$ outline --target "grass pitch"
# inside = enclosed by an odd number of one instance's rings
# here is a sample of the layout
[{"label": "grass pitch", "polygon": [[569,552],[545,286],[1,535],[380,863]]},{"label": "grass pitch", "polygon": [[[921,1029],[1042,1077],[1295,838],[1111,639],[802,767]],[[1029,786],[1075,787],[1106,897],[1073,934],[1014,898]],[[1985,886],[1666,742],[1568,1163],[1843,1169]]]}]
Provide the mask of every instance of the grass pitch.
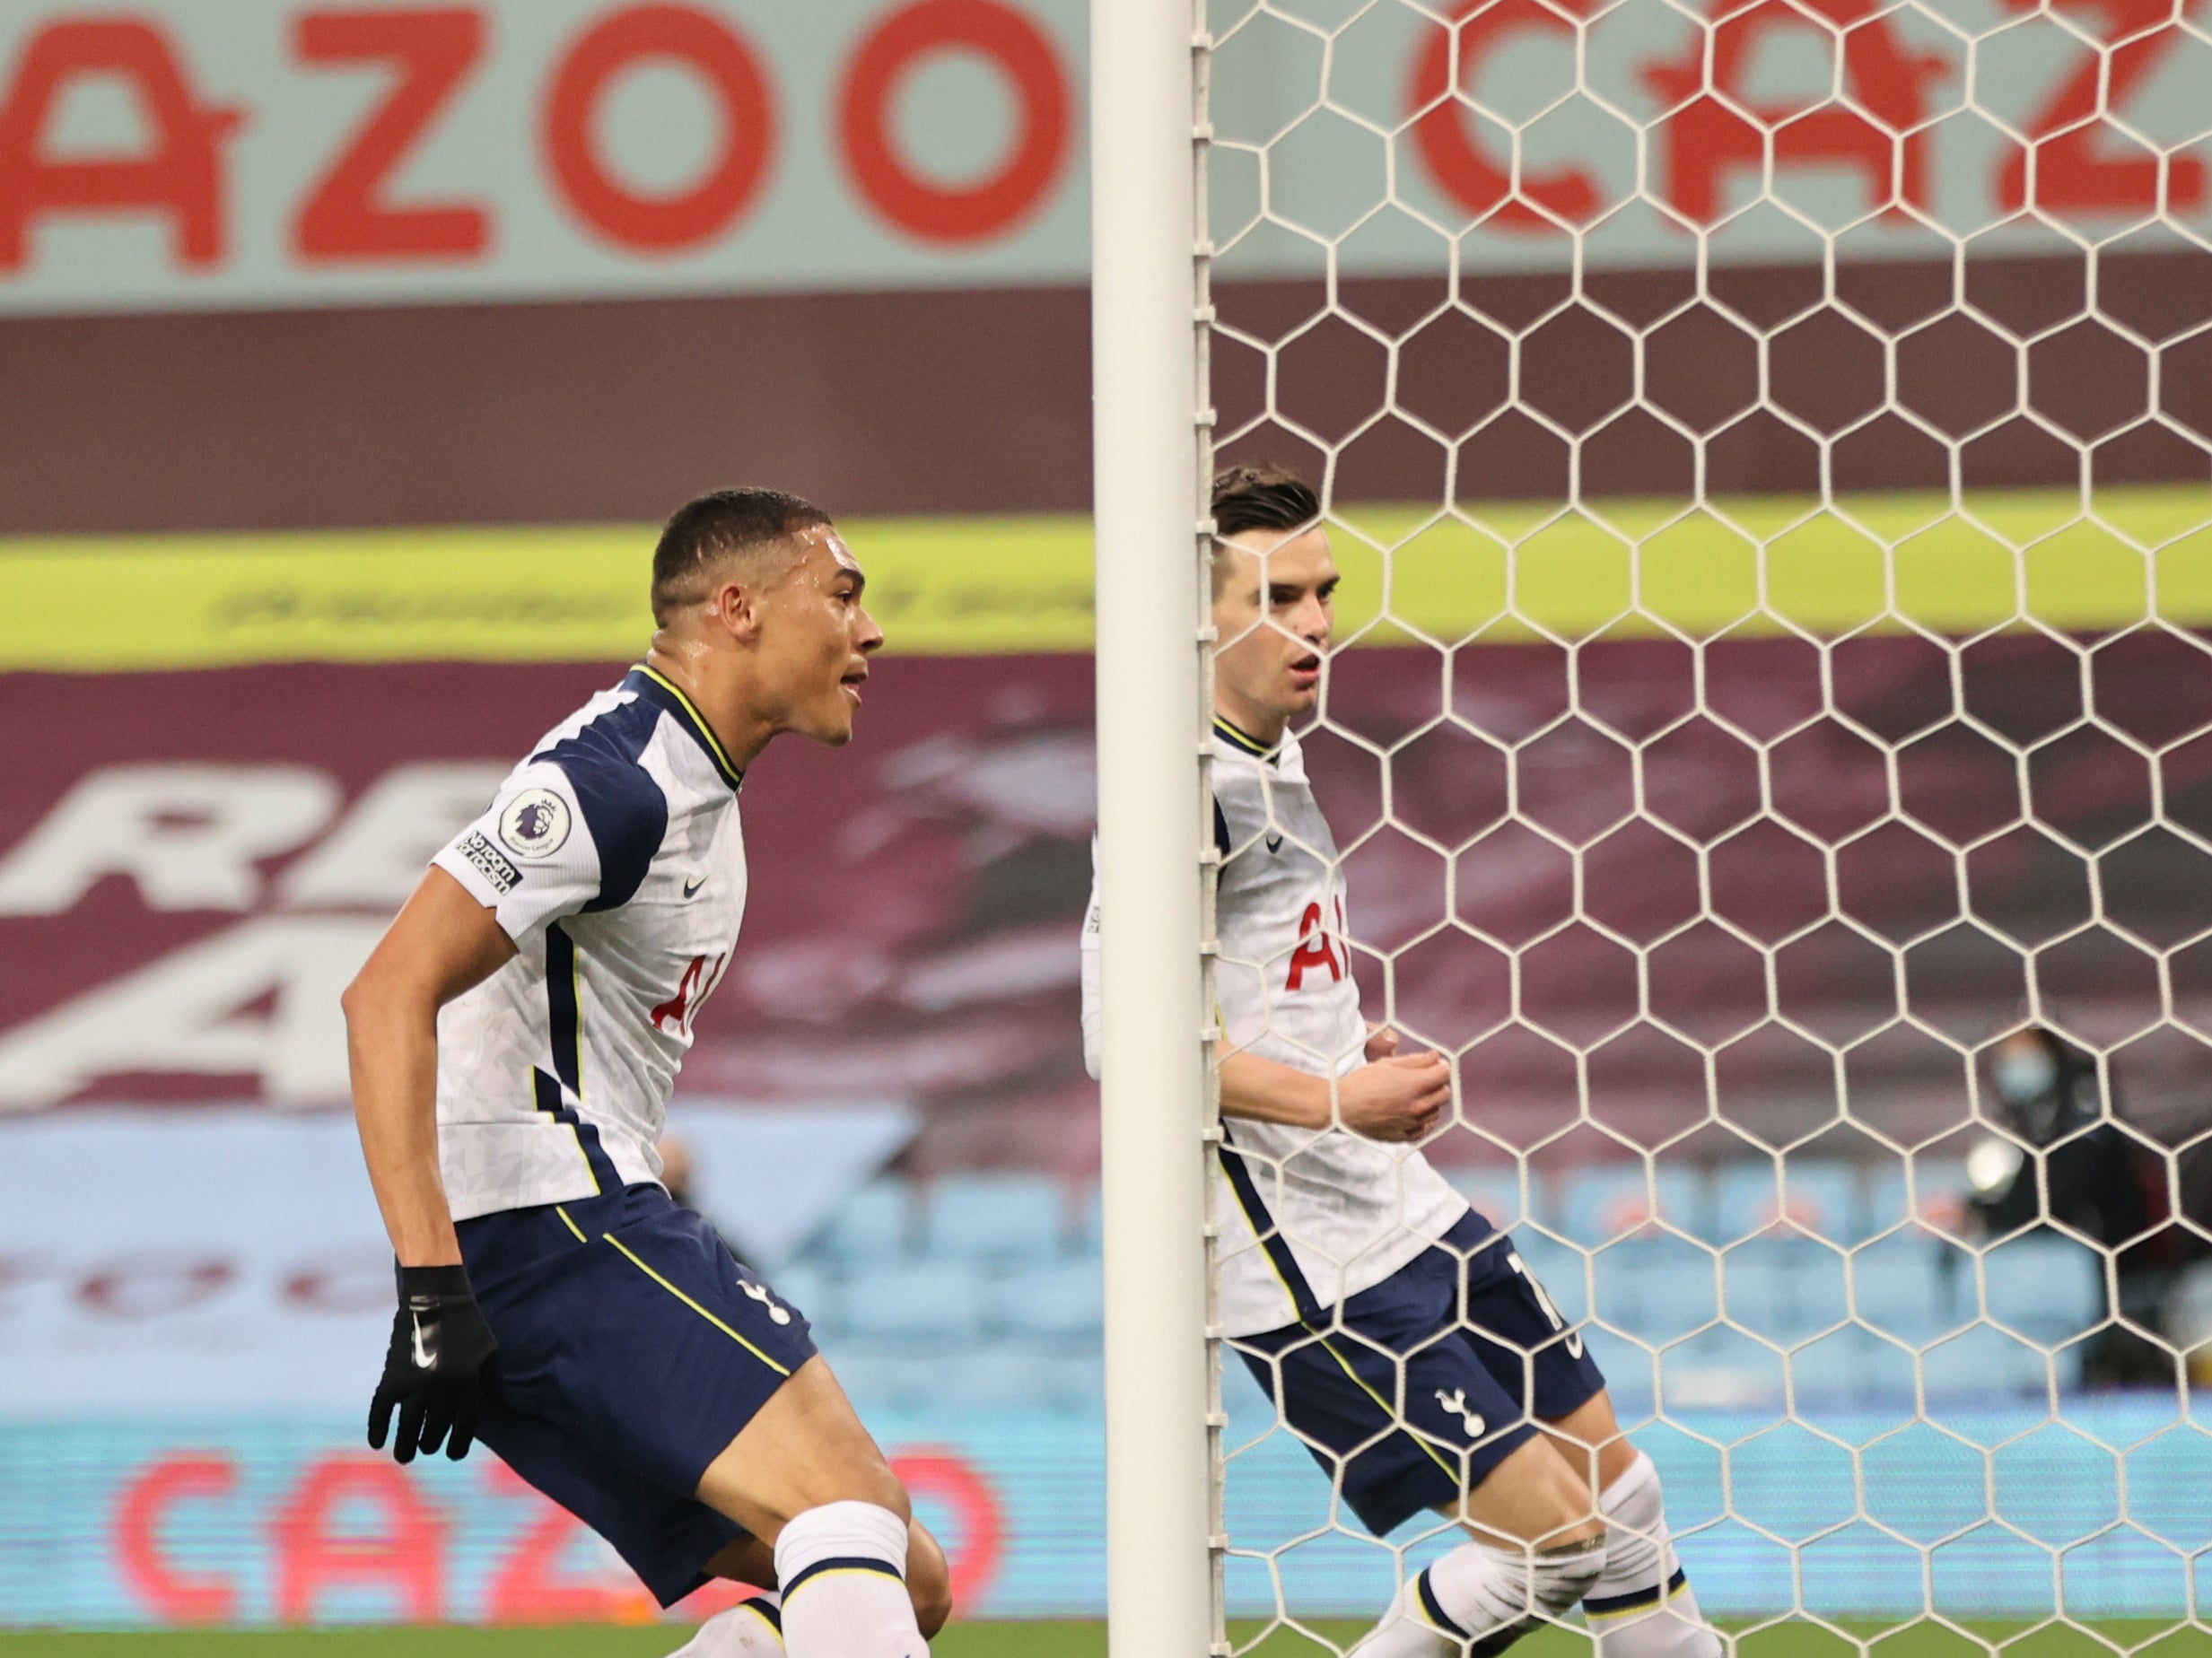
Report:
[{"label": "grass pitch", "polygon": [[[660,1658],[681,1644],[687,1632],[674,1626],[524,1628],[381,1627],[331,1631],[0,1634],[0,1658]],[[1975,1624],[1968,1635],[1928,1621],[1896,1626],[1858,1622],[1835,1628],[1801,1622],[1736,1626],[1738,1658],[2100,1658],[2119,1650],[2150,1658],[2212,1658],[2212,1627],[2145,1621],[2070,1627]],[[1106,1658],[1104,1626],[1082,1622],[1001,1623],[956,1625],[932,1644],[933,1658]],[[1277,1628],[1257,1646],[1246,1646],[1260,1630],[1249,1624],[1231,1627],[1239,1650],[1254,1658],[1325,1658],[1331,1649],[1290,1627]],[[1517,1658],[1588,1658],[1587,1639],[1569,1631],[1546,1631],[1517,1645]],[[1359,1623],[1325,1619],[1308,1627],[1342,1651],[1364,1630]]]}]

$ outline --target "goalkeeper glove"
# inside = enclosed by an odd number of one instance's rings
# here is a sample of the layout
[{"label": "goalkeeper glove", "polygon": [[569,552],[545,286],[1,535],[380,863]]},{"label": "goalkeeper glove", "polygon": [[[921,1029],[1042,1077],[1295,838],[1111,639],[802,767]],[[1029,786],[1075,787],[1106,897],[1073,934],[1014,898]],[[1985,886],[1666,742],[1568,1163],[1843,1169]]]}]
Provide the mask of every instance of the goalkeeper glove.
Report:
[{"label": "goalkeeper glove", "polygon": [[393,1455],[402,1465],[412,1461],[417,1451],[434,1453],[443,1442],[449,1459],[460,1460],[474,1441],[483,1396],[496,1364],[497,1344],[476,1301],[464,1266],[398,1268],[399,1301],[382,1375],[372,1401],[367,1441],[373,1449],[383,1450],[395,1408],[399,1419]]}]

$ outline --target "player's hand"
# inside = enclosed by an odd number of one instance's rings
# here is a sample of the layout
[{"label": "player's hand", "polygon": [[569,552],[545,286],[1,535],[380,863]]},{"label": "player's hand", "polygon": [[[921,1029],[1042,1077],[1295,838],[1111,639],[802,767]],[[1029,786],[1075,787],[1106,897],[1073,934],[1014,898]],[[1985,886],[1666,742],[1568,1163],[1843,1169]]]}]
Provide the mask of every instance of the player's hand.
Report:
[{"label": "player's hand", "polygon": [[1378,1061],[1396,1055],[1400,1043],[1399,1034],[1386,1025],[1369,1023],[1367,1027],[1368,1034],[1363,1058],[1369,1062]]},{"label": "player's hand", "polygon": [[1430,1131],[1451,1102],[1451,1070],[1447,1062],[1432,1051],[1386,1058],[1359,1068],[1342,1078],[1338,1084],[1338,1112],[1342,1126],[1371,1139],[1396,1142],[1419,1140]]},{"label": "player's hand", "polygon": [[484,1391],[496,1359],[497,1344],[475,1299],[464,1266],[400,1268],[399,1300],[382,1377],[372,1398],[368,1424],[368,1443],[375,1450],[384,1449],[395,1409],[398,1417],[398,1438],[391,1450],[398,1463],[411,1462],[417,1451],[434,1453],[443,1443],[449,1458],[459,1461],[468,1453],[476,1434]]}]

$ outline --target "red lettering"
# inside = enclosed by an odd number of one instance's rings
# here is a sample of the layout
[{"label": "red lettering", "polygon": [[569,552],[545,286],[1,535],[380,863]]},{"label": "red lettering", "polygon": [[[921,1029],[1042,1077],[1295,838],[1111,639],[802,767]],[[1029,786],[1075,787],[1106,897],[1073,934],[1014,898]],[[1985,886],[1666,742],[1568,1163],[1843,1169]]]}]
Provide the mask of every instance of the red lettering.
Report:
[{"label": "red lettering", "polygon": [[105,1263],[77,1285],[76,1297],[86,1308],[116,1318],[141,1318],[177,1312],[205,1302],[222,1293],[237,1277],[232,1263],[216,1257],[175,1261],[157,1255]]},{"label": "red lettering", "polygon": [[[1906,53],[1878,0],[1713,0],[1717,20],[1681,64],[1647,67],[1644,77],[1672,111],[1658,125],[1666,196],[1683,214],[1700,223],[1710,223],[1725,211],[1723,180],[1733,170],[1764,171],[1770,145],[1775,166],[1837,164],[1856,168],[1864,175],[1870,202],[1893,215],[1928,201],[1928,129],[1924,126],[1927,88],[1949,71],[1941,57]],[[1754,105],[1744,87],[1762,37],[1778,30],[1809,28],[1830,44],[1840,41],[1843,95],[1804,105]]]},{"label": "red lettering", "polygon": [[476,257],[487,250],[489,217],[484,207],[461,202],[394,207],[383,197],[386,182],[448,105],[482,53],[484,20],[474,9],[311,12],[296,19],[295,48],[302,60],[316,65],[390,64],[400,71],[397,83],[309,196],[293,226],[293,247],[300,257],[311,263],[353,258]]},{"label": "red lettering", "polygon": [[[641,252],[669,252],[695,247],[720,233],[747,210],[766,178],[776,133],[772,89],[751,47],[724,22],[688,6],[661,4],[630,7],[608,16],[579,37],[556,71],[546,109],[543,141],[555,182],[567,202],[587,223],[616,242]],[[695,184],[671,196],[641,196],[611,176],[599,155],[592,129],[599,103],[611,80],[630,67],[651,57],[669,59],[695,72],[722,105],[728,130],[721,155]]]},{"label": "red lettering", "polygon": [[[39,216],[162,210],[170,216],[172,258],[184,266],[201,267],[218,263],[225,251],[224,191],[219,145],[243,118],[238,110],[197,103],[165,34],[157,25],[131,18],[55,22],[33,34],[22,53],[13,87],[0,109],[0,270],[20,270],[26,261],[29,226]],[[152,149],[141,155],[56,161],[41,153],[49,118],[72,82],[104,74],[129,83],[154,138]]]},{"label": "red lettering", "polygon": [[655,1616],[657,1608],[642,1586],[577,1579],[562,1573],[561,1562],[584,1527],[581,1520],[539,1494],[504,1463],[493,1462],[486,1480],[496,1494],[530,1498],[535,1512],[514,1545],[494,1569],[486,1586],[485,1617],[494,1624],[524,1624],[639,1622]]},{"label": "red lettering", "polygon": [[[396,1595],[399,1615],[411,1623],[438,1622],[444,1617],[444,1523],[403,1471],[392,1462],[363,1454],[326,1457],[310,1467],[292,1497],[272,1522],[276,1557],[275,1610],[280,1622],[311,1622],[323,1591],[334,1585],[380,1585]],[[359,1521],[363,1509],[375,1512],[380,1523],[374,1531],[363,1531]]]},{"label": "red lettering", "polygon": [[996,1495],[968,1460],[949,1450],[922,1448],[899,1453],[891,1459],[892,1470],[919,1502],[937,1501],[950,1509],[957,1523],[946,1551],[954,1604],[974,1605],[984,1599],[1001,1566],[1003,1547],[1003,1514]]},{"label": "red lettering", "polygon": [[685,970],[677,990],[671,998],[651,1008],[649,1017],[656,1027],[675,1034],[684,1034],[687,1028],[690,999],[700,980],[707,960],[703,955],[694,957]]},{"label": "red lettering", "polygon": [[[2181,21],[2192,0],[2055,0],[2049,10],[2102,14],[2105,51],[2090,50],[2076,75],[2066,83],[2030,126],[2028,144],[2011,153],[1999,175],[2000,203],[2009,212],[2030,206],[2042,213],[2133,210],[2179,213],[2198,209],[2206,200],[2206,176],[2202,159],[2190,155],[2165,156],[2125,132],[2111,117],[2169,50],[2182,44],[2189,32]],[[2134,153],[2120,156],[2099,156],[2097,148],[2118,139]],[[2013,10],[2042,11],[2042,0],[2006,0]]]},{"label": "red lettering", "polygon": [[184,1501],[226,1497],[236,1486],[237,1470],[229,1459],[211,1453],[184,1453],[163,1457],[134,1478],[125,1488],[115,1514],[115,1539],[120,1575],[141,1605],[160,1622],[177,1624],[223,1624],[233,1621],[238,1610],[238,1592],[231,1579],[211,1574],[189,1575],[176,1568],[167,1558],[161,1536],[175,1505]]},{"label": "red lettering", "polygon": [[1342,969],[1326,929],[1322,906],[1316,903],[1307,905],[1300,922],[1300,940],[1290,958],[1285,990],[1295,992],[1301,989],[1305,972],[1327,967],[1333,980],[1342,982]]},{"label": "red lettering", "polygon": [[[1035,210],[1049,196],[1069,156],[1071,101],[1065,71],[1050,39],[1028,16],[999,0],[921,0],[888,15],[862,42],[847,70],[840,112],[840,129],[847,168],[869,204],[892,224],[927,241],[969,243],[1001,233]],[[940,186],[919,175],[897,149],[891,130],[890,110],[899,83],[928,57],[949,50],[969,50],[990,61],[1010,85],[1020,107],[1019,132],[1004,161],[988,177],[970,185]]]},{"label": "red lettering", "polygon": [[[1470,214],[1489,217],[1492,228],[1539,232],[1587,220],[1598,207],[1598,193],[1587,172],[1569,169],[1516,180],[1478,147],[1475,121],[1460,91],[1486,56],[1514,31],[1541,30],[1573,36],[1574,23],[1542,0],[1459,0],[1447,25],[1428,31],[1428,42],[1416,59],[1408,98],[1416,144],[1436,183]],[[1586,0],[1572,0],[1578,11]]]}]

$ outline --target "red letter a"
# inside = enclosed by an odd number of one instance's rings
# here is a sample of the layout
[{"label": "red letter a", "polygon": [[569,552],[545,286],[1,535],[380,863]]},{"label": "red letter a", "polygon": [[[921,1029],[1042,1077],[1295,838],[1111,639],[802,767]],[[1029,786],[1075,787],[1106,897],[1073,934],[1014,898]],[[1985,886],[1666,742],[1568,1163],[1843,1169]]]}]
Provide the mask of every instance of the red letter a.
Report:
[{"label": "red letter a", "polygon": [[[32,36],[23,52],[13,86],[0,109],[0,270],[19,270],[25,261],[27,228],[37,214],[162,209],[172,216],[175,258],[185,266],[214,265],[223,253],[223,183],[217,145],[242,117],[237,110],[196,105],[164,34],[151,22],[118,19],[54,22]],[[39,152],[48,120],[70,81],[101,74],[129,81],[156,143],[150,153],[137,156],[66,161],[46,160]]]}]

